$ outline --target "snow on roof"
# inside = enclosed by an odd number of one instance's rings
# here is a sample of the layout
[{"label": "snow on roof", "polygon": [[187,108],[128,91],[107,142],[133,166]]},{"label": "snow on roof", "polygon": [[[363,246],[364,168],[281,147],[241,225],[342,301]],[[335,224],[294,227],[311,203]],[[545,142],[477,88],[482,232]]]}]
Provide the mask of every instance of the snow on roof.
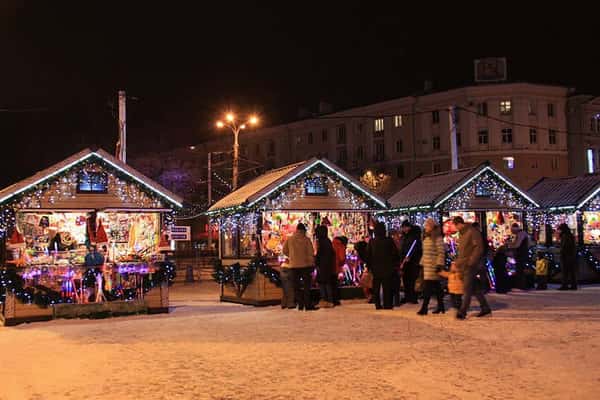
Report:
[{"label": "snow on roof", "polygon": [[0,204],[23,192],[24,192],[38,184],[43,182],[89,158],[94,156],[99,158],[131,178],[178,207],[182,206],[183,199],[179,196],[171,192],[133,168],[101,149],[94,151],[88,148],[83,150],[50,167],[38,172],[32,176],[0,190]]},{"label": "snow on roof", "polygon": [[368,195],[383,208],[387,207],[385,200],[372,192],[344,171],[328,160],[313,158],[305,161],[289,165],[278,169],[272,170],[256,178],[223,198],[210,207],[208,211],[213,212],[230,208],[247,205],[251,205],[267,197],[275,190],[282,185],[286,184],[315,166],[320,164],[344,180],[346,183],[351,185]]},{"label": "snow on roof", "polygon": [[478,176],[485,171],[489,171],[504,181],[518,192],[532,204],[536,206],[538,205],[532,198],[501,174],[494,170],[487,162],[475,167],[448,171],[440,173],[428,175],[423,175],[414,179],[392,196],[388,201],[393,209],[400,209],[418,207],[437,207],[444,202]]},{"label": "snow on roof", "polygon": [[558,178],[543,178],[530,188],[529,192],[540,204],[543,208],[578,208],[593,197],[594,192],[600,189],[600,175],[596,174],[591,174],[587,175]]},{"label": "snow on roof", "polygon": [[432,205],[440,196],[459,184],[463,180],[473,173],[477,168],[467,168],[463,169],[450,171],[429,175],[423,175],[414,179],[393,195],[388,200],[392,208],[406,208]]}]

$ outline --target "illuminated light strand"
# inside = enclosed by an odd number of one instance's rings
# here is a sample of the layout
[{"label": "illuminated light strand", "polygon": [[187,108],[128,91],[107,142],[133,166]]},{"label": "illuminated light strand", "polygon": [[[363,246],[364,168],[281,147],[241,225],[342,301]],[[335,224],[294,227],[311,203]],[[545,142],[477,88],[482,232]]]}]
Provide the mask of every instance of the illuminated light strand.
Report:
[{"label": "illuminated light strand", "polygon": [[518,193],[536,207],[540,207],[538,203],[532,199],[525,193],[515,186],[501,175],[489,166],[486,166],[469,179],[466,181],[436,204],[433,207],[437,209],[442,204],[459,192],[467,186],[484,173],[489,171],[491,173],[502,181],[512,189]]},{"label": "illuminated light strand", "polygon": [[24,192],[33,187],[47,180],[52,177],[57,175],[65,171],[84,160],[97,153],[90,153],[62,167],[56,171],[30,184],[29,184],[22,188],[17,190],[14,192],[0,199],[0,204],[11,198],[19,194]]},{"label": "illuminated light strand", "polygon": [[181,208],[182,204],[164,193],[131,173],[113,162],[97,153],[94,152],[93,154],[100,158],[112,166],[125,174],[139,183],[143,185],[167,199],[174,204]]},{"label": "illuminated light strand", "polygon": [[274,192],[281,189],[281,188],[309,171],[320,164],[330,171],[334,173],[338,177],[343,180],[347,183],[354,187],[362,193],[366,195],[382,207],[387,209],[387,204],[367,191],[362,187],[351,180],[321,160],[315,160],[295,174],[281,182],[278,186],[268,191],[253,201],[247,206],[252,206]]}]

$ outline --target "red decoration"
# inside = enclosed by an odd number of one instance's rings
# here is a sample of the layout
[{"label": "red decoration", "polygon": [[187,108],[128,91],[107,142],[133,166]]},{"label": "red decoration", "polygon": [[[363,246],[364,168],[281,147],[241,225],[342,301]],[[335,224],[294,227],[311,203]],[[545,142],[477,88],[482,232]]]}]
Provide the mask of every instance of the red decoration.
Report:
[{"label": "red decoration", "polygon": [[19,232],[17,228],[15,228],[9,240],[9,247],[12,248],[25,248],[25,241],[23,235]]},{"label": "red decoration", "polygon": [[168,241],[168,238],[166,234],[162,234],[161,237],[160,242],[158,247],[158,251],[161,252],[166,252],[171,251],[171,247]]},{"label": "red decoration", "polygon": [[102,223],[101,219],[98,224],[98,226],[95,237],[97,245],[101,245],[108,244],[108,238]]},{"label": "red decoration", "polygon": [[497,219],[497,225],[504,225],[505,221],[502,212],[498,212]]}]

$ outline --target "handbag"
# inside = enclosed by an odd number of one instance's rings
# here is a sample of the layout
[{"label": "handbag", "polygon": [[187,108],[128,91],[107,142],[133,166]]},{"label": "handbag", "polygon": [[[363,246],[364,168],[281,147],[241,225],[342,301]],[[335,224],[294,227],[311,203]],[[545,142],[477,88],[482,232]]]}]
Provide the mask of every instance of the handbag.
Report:
[{"label": "handbag", "polygon": [[415,292],[422,292],[423,288],[424,274],[423,268],[420,264],[419,266],[419,272],[417,277],[415,281]]}]

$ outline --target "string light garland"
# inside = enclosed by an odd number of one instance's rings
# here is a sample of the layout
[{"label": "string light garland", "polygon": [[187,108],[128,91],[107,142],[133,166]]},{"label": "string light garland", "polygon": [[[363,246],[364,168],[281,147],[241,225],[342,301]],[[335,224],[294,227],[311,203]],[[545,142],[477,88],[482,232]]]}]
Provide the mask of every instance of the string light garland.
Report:
[{"label": "string light garland", "polygon": [[133,181],[130,175],[120,170],[114,165],[98,155],[92,153],[87,156],[52,175],[13,195],[5,197],[5,202],[0,205],[0,236],[6,235],[15,225],[15,212],[20,209],[35,209],[54,205],[59,202],[78,198],[79,173],[83,171],[88,172],[101,172],[107,174],[107,191],[116,195],[122,202],[133,204],[138,208],[171,208],[171,215],[174,216],[178,205],[171,202],[168,198],[158,195],[145,185]]},{"label": "string light garland", "polygon": [[311,180],[325,178],[327,183],[328,193],[330,196],[342,199],[350,203],[349,208],[360,210],[380,210],[385,207],[379,201],[367,194],[361,189],[354,185],[349,184],[346,180],[342,179],[338,174],[331,174],[330,170],[321,163],[315,163],[311,168],[304,171],[285,181],[265,195],[251,203],[247,203],[240,205],[214,210],[206,213],[213,218],[240,215],[245,213],[262,212],[268,210],[275,210],[284,209],[295,200],[306,197],[306,180]]}]

